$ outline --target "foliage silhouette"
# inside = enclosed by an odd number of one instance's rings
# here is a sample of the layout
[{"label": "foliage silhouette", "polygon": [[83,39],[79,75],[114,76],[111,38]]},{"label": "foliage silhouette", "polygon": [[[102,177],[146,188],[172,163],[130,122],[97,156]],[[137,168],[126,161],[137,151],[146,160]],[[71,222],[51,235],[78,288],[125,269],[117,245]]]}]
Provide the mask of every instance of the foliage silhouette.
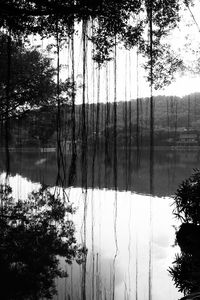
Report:
[{"label": "foliage silhouette", "polygon": [[194,298],[190,297],[193,299],[198,299],[199,294],[197,295],[196,293],[200,292],[200,254],[199,250],[200,244],[200,170],[195,170],[191,177],[182,182],[178,189],[176,193],[175,199],[175,203],[176,207],[174,210],[175,217],[182,222],[176,233],[176,242],[180,247],[181,253],[176,255],[175,261],[173,263],[173,267],[170,267],[169,272],[176,286],[179,290],[185,294],[194,294]]},{"label": "foliage silhouette", "polygon": [[179,187],[176,193],[175,198],[174,204],[176,205],[176,208],[174,209],[174,213],[178,220],[183,220],[183,221],[188,223],[192,223],[196,225],[200,225],[200,171],[198,170],[194,170],[194,172],[191,177],[190,177],[184,181],[182,183]]},{"label": "foliage silhouette", "polygon": [[[1,94],[0,99],[0,117],[3,119],[10,117],[17,116],[31,109],[35,109],[39,107],[54,104],[55,106],[57,91],[56,84],[54,78],[56,71],[52,64],[52,59],[51,59],[37,50],[27,46],[20,40],[18,41],[12,40],[10,47],[10,65],[8,64],[7,45],[9,36],[4,34],[0,34],[0,42],[1,46],[0,53],[0,63],[1,67],[0,72],[0,90]],[[60,82],[60,99],[62,104],[65,103],[70,102],[72,89],[72,84],[70,80],[66,80],[65,82]],[[7,108],[6,98],[7,78],[8,68],[10,68],[9,89],[9,105]]]},{"label": "foliage silhouette", "polygon": [[36,192],[32,192],[25,201],[20,200],[16,201],[11,195],[12,190],[9,185],[0,185],[0,198],[1,202],[0,217],[0,259],[1,297],[4,299],[39,299],[43,297],[50,299],[56,294],[55,277],[66,277],[67,273],[61,267],[59,261],[59,257],[64,257],[67,264],[71,264],[74,259],[81,264],[86,258],[87,250],[77,244],[75,236],[75,228],[74,223],[66,216],[75,213],[75,210],[67,200],[56,192],[52,193],[48,187],[42,187]]}]

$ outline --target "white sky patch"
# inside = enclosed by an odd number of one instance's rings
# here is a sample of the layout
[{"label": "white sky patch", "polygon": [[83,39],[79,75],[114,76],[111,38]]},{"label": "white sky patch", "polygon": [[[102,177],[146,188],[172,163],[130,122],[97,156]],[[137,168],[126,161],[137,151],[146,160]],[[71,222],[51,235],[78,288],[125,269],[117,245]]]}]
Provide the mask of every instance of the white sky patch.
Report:
[{"label": "white sky patch", "polygon": [[[178,82],[173,83],[166,89],[164,94],[169,96],[172,95],[180,96],[180,97],[196,92],[200,92],[200,78],[196,77],[189,77],[183,76],[185,77],[181,77],[176,81]],[[160,95],[162,93],[158,92],[156,94]]]},{"label": "white sky patch", "polygon": [[24,200],[27,199],[27,195],[33,191],[34,190],[38,190],[41,185],[38,183],[34,183],[27,179],[22,177],[18,174],[17,174],[14,176],[8,176],[10,177],[6,178],[6,173],[1,173],[0,176],[0,183],[3,184],[7,184],[11,186],[12,188],[12,194],[13,198],[17,200],[18,199]]}]

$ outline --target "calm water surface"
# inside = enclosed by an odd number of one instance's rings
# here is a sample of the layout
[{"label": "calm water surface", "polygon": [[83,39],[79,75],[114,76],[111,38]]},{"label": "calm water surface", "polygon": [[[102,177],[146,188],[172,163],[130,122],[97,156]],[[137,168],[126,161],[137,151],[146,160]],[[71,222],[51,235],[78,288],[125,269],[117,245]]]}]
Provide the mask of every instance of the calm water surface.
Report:
[{"label": "calm water surface", "polygon": [[[179,252],[179,247],[174,247],[175,231],[172,225],[178,225],[172,213],[172,197],[181,181],[185,179],[192,173],[192,169],[200,166],[200,157],[198,152],[190,152],[156,151],[153,169],[153,195],[150,194],[150,174],[149,153],[145,151],[138,156],[133,150],[131,157],[121,150],[118,154],[117,175],[114,170],[112,160],[105,162],[103,155],[97,155],[94,168],[90,155],[87,164],[87,188],[82,188],[81,184],[83,174],[78,160],[76,168],[76,179],[73,183],[73,187],[66,184],[65,189],[69,200],[77,208],[76,212],[72,217],[76,227],[76,234],[78,242],[86,244],[88,251],[87,257],[86,270],[75,262],[70,266],[61,261],[69,276],[65,279],[56,279],[58,294],[54,299],[83,299],[82,294],[84,282],[86,299],[114,299],[145,300],[149,299],[160,300],[178,300],[181,296],[175,288],[167,270],[174,260],[175,253]],[[29,153],[11,153],[11,174],[9,182],[13,190],[13,197],[22,199],[26,197],[28,193],[39,188],[40,184],[49,184],[52,188],[55,186],[57,170],[55,154]],[[4,181],[5,171],[3,153],[0,165],[1,173],[1,182]],[[115,185],[117,176],[117,190]],[[65,174],[67,179],[69,174]]]}]

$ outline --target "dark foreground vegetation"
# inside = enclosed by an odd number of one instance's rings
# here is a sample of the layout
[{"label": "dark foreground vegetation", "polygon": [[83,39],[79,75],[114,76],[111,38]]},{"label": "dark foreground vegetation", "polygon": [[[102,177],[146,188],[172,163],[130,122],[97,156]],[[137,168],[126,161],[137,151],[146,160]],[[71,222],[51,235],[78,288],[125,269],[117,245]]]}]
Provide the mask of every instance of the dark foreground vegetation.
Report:
[{"label": "dark foreground vegetation", "polygon": [[200,295],[200,254],[199,250],[200,244],[200,170],[195,170],[194,174],[183,182],[179,187],[176,193],[175,199],[175,203],[174,215],[182,224],[178,227],[176,233],[176,242],[179,246],[181,250],[181,253],[176,255],[175,261],[169,271],[177,288],[186,295],[191,293],[191,296],[186,297],[182,299],[199,299]]}]

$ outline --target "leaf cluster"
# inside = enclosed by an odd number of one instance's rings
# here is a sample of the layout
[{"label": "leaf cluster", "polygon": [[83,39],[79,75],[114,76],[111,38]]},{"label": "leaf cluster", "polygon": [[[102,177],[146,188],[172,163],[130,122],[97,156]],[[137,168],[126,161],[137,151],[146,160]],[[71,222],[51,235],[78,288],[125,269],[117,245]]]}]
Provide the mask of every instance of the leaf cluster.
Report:
[{"label": "leaf cluster", "polygon": [[176,207],[174,211],[175,216],[183,223],[176,232],[176,242],[180,247],[181,253],[176,255],[175,261],[173,263],[173,267],[168,268],[176,287],[185,294],[189,294],[195,292],[199,292],[200,280],[200,255],[199,251],[200,243],[200,171],[197,169],[195,169],[193,174],[187,179],[182,182],[177,191],[175,197],[175,202]]},{"label": "leaf cluster", "polygon": [[0,50],[0,66],[1,64],[0,73],[0,115],[2,119],[19,115],[28,110],[34,109],[42,106],[55,105],[59,96],[60,105],[70,103],[72,95],[75,91],[75,87],[71,80],[61,81],[60,79],[59,90],[57,85],[55,82],[55,78],[57,70],[52,66],[52,59],[43,54],[36,49],[28,48],[21,41],[13,40],[10,41],[10,59],[8,56],[8,41],[10,37],[1,33],[0,38],[1,49]]},{"label": "leaf cluster", "polygon": [[183,253],[181,254],[177,254],[175,258],[175,261],[173,262],[174,266],[169,268],[169,273],[172,277],[172,281],[173,280],[176,287],[179,291],[185,294],[191,293],[195,291],[199,288],[200,282],[200,260],[196,258],[195,258],[188,254]]},{"label": "leaf cluster", "polygon": [[194,172],[191,177],[183,181],[177,190],[174,200],[175,207],[174,212],[175,216],[180,220],[183,220],[184,222],[188,222],[192,223],[196,225],[200,225],[200,171],[197,169],[195,169]]},{"label": "leaf cluster", "polygon": [[149,45],[146,46],[146,50],[147,56],[149,60],[145,65],[144,63],[144,69],[147,70],[148,74],[147,78],[150,83],[151,79],[151,75],[150,72],[151,64],[152,62],[153,68],[153,79],[152,77],[153,87],[157,90],[161,89],[166,86],[167,86],[172,83],[175,79],[175,75],[177,71],[181,71],[184,67],[183,60],[179,57],[177,55],[171,48],[172,47],[167,44],[158,44],[154,49],[153,47],[152,56],[151,62],[150,64],[150,56],[151,56],[150,52]]}]

